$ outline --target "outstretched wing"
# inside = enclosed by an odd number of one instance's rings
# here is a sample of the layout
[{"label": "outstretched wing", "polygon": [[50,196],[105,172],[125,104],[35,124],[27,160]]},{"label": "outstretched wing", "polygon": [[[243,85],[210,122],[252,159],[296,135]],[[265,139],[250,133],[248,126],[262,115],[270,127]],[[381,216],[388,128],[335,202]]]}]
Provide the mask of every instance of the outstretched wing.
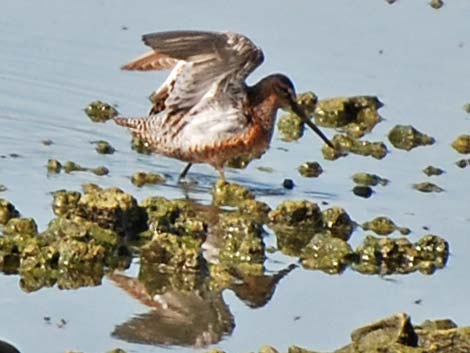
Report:
[{"label": "outstretched wing", "polygon": [[246,77],[263,62],[263,54],[260,48],[256,47],[247,37],[239,34],[227,32],[223,33],[196,31],[174,31],[143,35],[143,41],[154,50],[121,67],[126,70],[151,70],[174,69],[163,85],[151,96],[151,100],[157,105],[170,113],[177,111],[187,111],[200,102],[203,97],[223,93],[229,86],[235,90],[243,85]]}]

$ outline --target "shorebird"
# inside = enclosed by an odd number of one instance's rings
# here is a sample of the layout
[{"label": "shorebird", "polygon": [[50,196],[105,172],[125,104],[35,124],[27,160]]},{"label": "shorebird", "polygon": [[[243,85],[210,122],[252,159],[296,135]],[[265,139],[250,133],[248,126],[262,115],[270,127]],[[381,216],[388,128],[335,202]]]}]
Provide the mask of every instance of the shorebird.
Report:
[{"label": "shorebird", "polygon": [[273,132],[276,114],[278,108],[289,109],[302,118],[306,125],[315,131],[325,143],[334,148],[331,142],[307,116],[301,106],[297,104],[294,86],[289,78],[281,74],[271,74],[252,86],[248,86],[244,81],[264,60],[263,51],[249,39],[241,34],[225,32],[183,31],[171,31],[142,35],[143,42],[153,50],[124,65],[122,70],[138,70],[142,71],[171,69],[171,72],[160,88],[151,94],[150,99],[153,105],[148,117],[131,118],[115,117],[115,122],[130,129],[134,135],[146,142],[153,152],[188,162],[179,177],[183,179],[193,163],[206,163],[214,167],[224,180],[224,166],[226,162],[236,157],[260,158],[269,147]]}]

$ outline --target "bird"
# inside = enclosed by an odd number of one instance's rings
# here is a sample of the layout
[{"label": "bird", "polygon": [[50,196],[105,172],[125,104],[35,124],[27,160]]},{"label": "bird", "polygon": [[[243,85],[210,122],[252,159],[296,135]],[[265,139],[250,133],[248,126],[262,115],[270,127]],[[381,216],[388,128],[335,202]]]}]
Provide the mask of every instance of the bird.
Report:
[{"label": "bird", "polygon": [[241,34],[229,32],[190,31],[185,30],[152,33],[143,35],[141,40],[153,50],[121,66],[123,70],[149,71],[154,70],[171,70],[170,74],[160,87],[149,96],[152,106],[148,116],[132,118],[120,117],[113,118],[117,124],[128,128],[137,137],[145,142],[152,152],[188,162],[178,179],[185,178],[193,163],[207,163],[218,171],[221,179],[225,180],[224,167],[227,162],[237,157],[260,158],[268,149],[271,141],[278,109],[289,109],[297,115],[330,147],[334,148],[333,144],[309,118],[296,100],[296,93],[293,83],[286,75],[277,73],[265,77],[251,87],[244,81],[264,60],[264,53],[250,39]]}]

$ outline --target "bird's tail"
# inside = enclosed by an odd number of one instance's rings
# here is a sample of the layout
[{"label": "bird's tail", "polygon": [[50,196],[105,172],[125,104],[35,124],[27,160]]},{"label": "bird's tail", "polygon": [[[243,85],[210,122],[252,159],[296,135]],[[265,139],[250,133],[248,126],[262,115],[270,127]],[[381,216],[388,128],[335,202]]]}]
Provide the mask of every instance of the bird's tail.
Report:
[{"label": "bird's tail", "polygon": [[148,119],[146,118],[132,118],[118,117],[113,118],[113,119],[116,124],[121,126],[126,127],[131,130],[131,131],[140,134],[138,133],[143,133],[147,128]]}]

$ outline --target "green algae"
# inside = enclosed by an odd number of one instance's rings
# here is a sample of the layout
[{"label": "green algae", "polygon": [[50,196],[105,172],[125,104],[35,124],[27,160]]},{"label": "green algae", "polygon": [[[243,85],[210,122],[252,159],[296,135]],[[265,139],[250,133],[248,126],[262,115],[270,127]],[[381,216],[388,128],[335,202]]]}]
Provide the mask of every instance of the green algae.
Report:
[{"label": "green algae", "polygon": [[389,180],[387,179],[374,174],[359,172],[360,173],[355,173],[352,177],[353,180],[356,184],[364,186],[374,186],[379,185],[386,186],[389,182]]},{"label": "green algae", "polygon": [[419,183],[413,184],[413,188],[421,192],[428,193],[439,193],[445,191],[444,189],[437,185],[433,183],[429,182],[423,182]]},{"label": "green algae", "polygon": [[456,151],[462,154],[469,154],[470,152],[470,135],[461,135],[453,141],[451,145]]},{"label": "green algae", "polygon": [[377,217],[372,220],[362,223],[362,228],[367,231],[372,231],[379,235],[385,235],[383,236],[389,235],[395,231],[399,231],[402,235],[406,235],[411,232],[409,228],[397,226],[390,218],[386,217]]},{"label": "green algae", "polygon": [[161,184],[165,182],[165,178],[161,175],[156,173],[138,172],[137,172],[132,175],[131,180],[132,184],[136,185],[137,187],[141,187],[145,185],[150,185]]},{"label": "green algae", "polygon": [[305,162],[299,166],[298,169],[299,172],[302,176],[310,178],[315,178],[319,176],[323,173],[323,169],[322,168],[318,162]]},{"label": "green algae", "polygon": [[427,167],[423,169],[423,173],[427,175],[428,176],[437,176],[441,175],[446,172],[440,168],[432,166],[427,166]]},{"label": "green algae", "polygon": [[94,122],[99,122],[103,123],[117,116],[118,112],[114,107],[107,103],[98,100],[90,103],[84,110],[87,116]]},{"label": "green algae", "polygon": [[75,162],[71,161],[67,161],[63,163],[59,162],[60,161],[53,159],[49,159],[47,165],[48,173],[55,174],[59,174],[62,170],[67,174],[78,171],[83,172],[91,172],[98,176],[101,176],[109,174],[108,168],[101,166],[93,168],[84,167]]},{"label": "green algae", "polygon": [[421,146],[430,145],[434,144],[435,140],[434,138],[422,133],[413,127],[409,125],[397,125],[389,132],[388,137],[390,141],[395,148],[402,149],[408,151],[416,147]]}]

